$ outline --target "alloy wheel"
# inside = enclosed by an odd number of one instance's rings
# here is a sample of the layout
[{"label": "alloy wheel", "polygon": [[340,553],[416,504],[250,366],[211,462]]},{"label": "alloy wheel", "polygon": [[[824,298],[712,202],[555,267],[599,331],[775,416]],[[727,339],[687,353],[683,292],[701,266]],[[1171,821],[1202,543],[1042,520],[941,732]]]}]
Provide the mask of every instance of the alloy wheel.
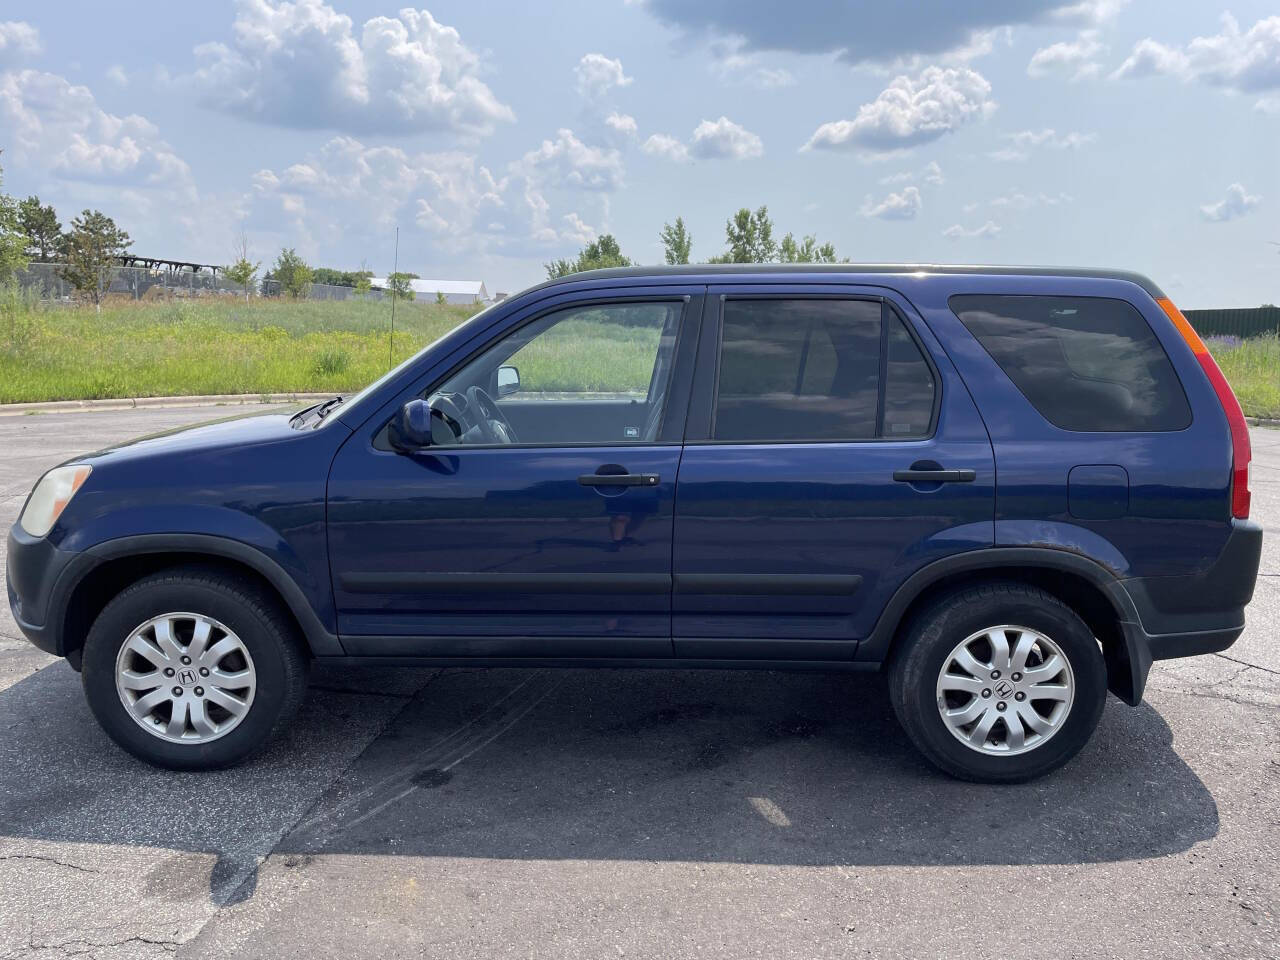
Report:
[{"label": "alloy wheel", "polygon": [[1074,701],[1075,683],[1069,661],[1061,648],[1045,634],[1024,626],[1000,625],[977,631],[958,643],[945,660],[936,687],[938,710],[949,732],[972,750],[987,754],[1008,756],[1023,753],[1041,746],[1062,728]]},{"label": "alloy wheel", "polygon": [[133,630],[124,641],[116,661],[115,680],[120,699],[133,720],[152,735],[171,742],[187,744],[206,743],[226,735],[248,715],[256,689],[256,671],[247,647],[231,629],[209,617],[191,612],[173,612],[149,619]]}]

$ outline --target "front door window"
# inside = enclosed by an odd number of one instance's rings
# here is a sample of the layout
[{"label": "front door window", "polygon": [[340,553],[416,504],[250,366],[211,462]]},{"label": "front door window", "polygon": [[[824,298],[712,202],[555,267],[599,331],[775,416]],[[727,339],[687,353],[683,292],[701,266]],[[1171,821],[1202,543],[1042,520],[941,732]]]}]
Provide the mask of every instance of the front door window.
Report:
[{"label": "front door window", "polygon": [[567,445],[653,442],[657,436],[670,381],[676,331],[684,301],[659,301],[576,306],[550,313],[518,328],[428,393],[428,402],[443,415],[434,440],[437,445]]}]

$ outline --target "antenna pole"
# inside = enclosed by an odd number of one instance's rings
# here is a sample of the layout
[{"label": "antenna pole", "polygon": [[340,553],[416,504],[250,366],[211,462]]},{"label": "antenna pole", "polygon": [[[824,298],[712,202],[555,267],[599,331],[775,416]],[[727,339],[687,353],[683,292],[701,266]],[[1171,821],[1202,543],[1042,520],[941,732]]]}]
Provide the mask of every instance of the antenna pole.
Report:
[{"label": "antenna pole", "polygon": [[398,274],[398,240],[399,230],[398,225],[395,229],[395,250],[394,255],[392,281],[389,285],[391,289],[392,297],[389,348],[389,369],[393,366],[394,348],[394,321],[396,301],[398,297],[396,286],[399,281]]}]

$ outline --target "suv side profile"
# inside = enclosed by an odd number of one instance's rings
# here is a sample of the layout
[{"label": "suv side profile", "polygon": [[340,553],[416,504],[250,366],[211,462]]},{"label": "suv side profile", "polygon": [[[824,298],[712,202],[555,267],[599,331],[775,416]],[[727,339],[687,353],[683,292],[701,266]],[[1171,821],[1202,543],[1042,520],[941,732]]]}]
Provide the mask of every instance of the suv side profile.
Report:
[{"label": "suv side profile", "polygon": [[40,479],[8,537],[8,597],[20,629],[38,647],[72,662],[99,723],[123,748],[156,765],[185,769],[230,765],[250,753],[298,708],[310,663],[795,668],[885,672],[895,712],[921,754],[950,775],[985,782],[1028,780],[1061,766],[1089,740],[1109,691],[1136,706],[1153,660],[1222,651],[1241,634],[1259,563],[1262,529],[1249,520],[1249,435],[1238,403],[1198,336],[1158,288],[1143,276],[1112,271],[913,265],[652,268],[594,271],[542,284],[485,310],[357,394],[295,412],[241,417],[132,442],[67,462]]}]

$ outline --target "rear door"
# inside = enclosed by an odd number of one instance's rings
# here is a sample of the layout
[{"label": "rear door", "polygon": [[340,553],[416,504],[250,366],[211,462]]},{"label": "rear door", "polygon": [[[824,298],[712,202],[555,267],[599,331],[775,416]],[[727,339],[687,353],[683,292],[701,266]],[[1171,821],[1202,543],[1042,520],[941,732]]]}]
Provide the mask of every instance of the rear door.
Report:
[{"label": "rear door", "polygon": [[994,471],[991,443],[973,402],[937,342],[903,299],[885,288],[820,284],[750,285],[717,285],[709,289],[678,485],[673,558],[673,631],[677,656],[693,658],[850,659],[860,639],[871,631],[886,600],[909,574],[931,560],[993,543]]}]

